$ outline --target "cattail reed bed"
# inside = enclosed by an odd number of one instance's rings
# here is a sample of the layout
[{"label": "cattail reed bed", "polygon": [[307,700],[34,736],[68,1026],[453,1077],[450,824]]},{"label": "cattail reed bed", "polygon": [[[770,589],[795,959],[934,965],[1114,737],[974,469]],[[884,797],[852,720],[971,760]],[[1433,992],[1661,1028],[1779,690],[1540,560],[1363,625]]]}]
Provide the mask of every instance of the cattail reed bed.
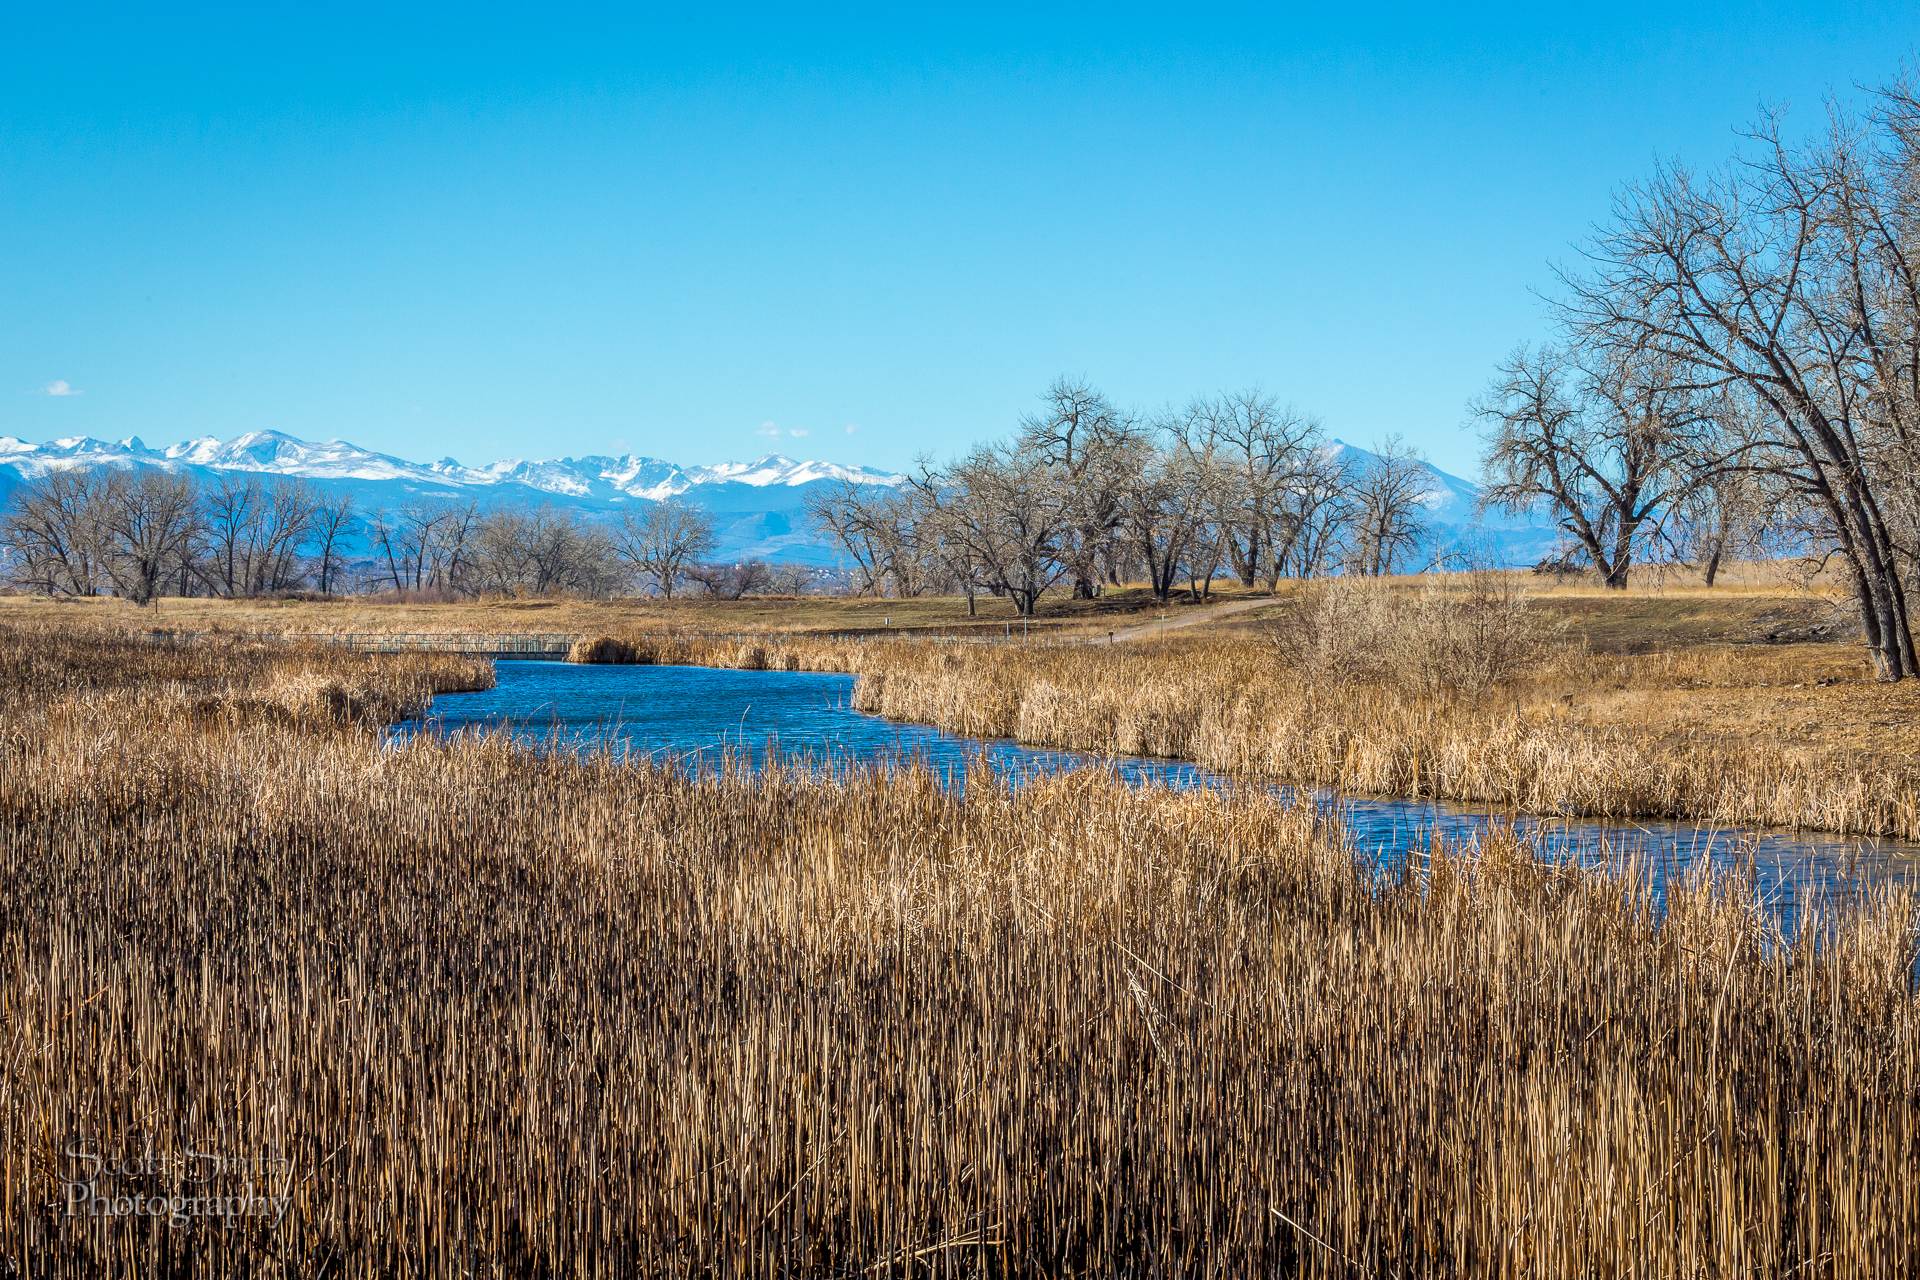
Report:
[{"label": "cattail reed bed", "polygon": [[[468,739],[380,751],[364,717],[240,712],[301,677],[349,683],[371,708],[473,673],[448,659],[377,660],[235,648],[219,662],[55,635],[11,636],[0,753],[0,1255],[20,1274],[567,1275],[1893,1275],[1920,1266],[1920,1003],[1911,982],[1916,904],[1895,890],[1782,938],[1742,883],[1702,883],[1671,893],[1662,917],[1637,882],[1542,864],[1503,840],[1471,857],[1443,847],[1390,876],[1355,858],[1323,819],[1266,795],[1130,789],[1096,773],[956,790],[915,771],[830,778],[793,768],[703,776]],[[93,1157],[105,1191],[166,1195],[260,1183],[280,1213],[188,1225],[63,1211]]]},{"label": "cattail reed bed", "polygon": [[1069,638],[1005,644],[792,636],[726,637],[662,629],[583,638],[572,659],[857,673],[856,708],[965,735],[1067,749],[1186,760],[1220,772],[1370,795],[1426,797],[1609,821],[1655,818],[1920,840],[1920,761],[1906,728],[1920,712],[1912,682],[1894,688],[1867,682],[1858,653],[1835,646],[1696,645],[1637,655],[1591,653],[1510,587],[1462,574],[1465,585],[1404,589],[1355,581],[1304,591],[1288,620],[1258,630],[1102,644]]},{"label": "cattail reed bed", "polygon": [[856,708],[980,737],[1009,737],[1044,746],[1183,759],[1217,770],[1374,795],[1428,797],[1605,820],[1668,818],[1736,826],[1761,825],[1920,840],[1920,767],[1905,729],[1917,710],[1910,689],[1793,687],[1810,655],[1724,650],[1627,658],[1560,651],[1487,688],[1470,691],[1430,683],[1432,655],[1410,654],[1401,670],[1357,676],[1301,668],[1296,657],[1259,636],[1162,640],[1115,648],[1056,644],[1019,648],[886,644],[859,654]]}]

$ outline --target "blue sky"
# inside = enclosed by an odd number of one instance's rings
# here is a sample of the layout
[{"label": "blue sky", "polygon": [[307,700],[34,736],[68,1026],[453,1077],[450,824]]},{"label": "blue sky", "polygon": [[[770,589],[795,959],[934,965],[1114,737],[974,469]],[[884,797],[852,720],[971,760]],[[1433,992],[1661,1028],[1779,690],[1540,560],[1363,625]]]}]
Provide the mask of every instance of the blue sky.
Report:
[{"label": "blue sky", "polygon": [[1006,432],[1056,373],[1082,374],[1141,408],[1256,383],[1360,444],[1399,431],[1448,469],[1471,471],[1478,450],[1463,408],[1512,344],[1537,332],[1548,269],[1604,210],[1611,190],[1664,156],[1717,162],[1762,100],[1787,102],[1807,121],[1826,95],[1886,81],[1920,42],[1911,5],[1586,6],[1140,9],[720,9],[712,13],[416,5],[404,16],[341,4],[150,10],[14,5],[0,33],[0,435],[180,438],[270,427],[430,459],[638,451],[696,464],[769,451],[894,466]]}]

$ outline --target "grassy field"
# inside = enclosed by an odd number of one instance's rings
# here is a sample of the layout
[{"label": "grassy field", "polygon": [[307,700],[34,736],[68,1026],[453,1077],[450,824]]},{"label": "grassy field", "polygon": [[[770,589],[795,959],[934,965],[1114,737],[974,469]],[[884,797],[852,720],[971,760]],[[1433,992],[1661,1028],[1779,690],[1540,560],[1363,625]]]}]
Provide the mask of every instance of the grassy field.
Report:
[{"label": "grassy field", "polygon": [[[1497,1275],[1878,1276],[1920,1267],[1920,1002],[1911,983],[1917,904],[1894,890],[1782,938],[1742,882],[1698,883],[1673,895],[1663,921],[1634,883],[1541,864],[1501,841],[1473,860],[1438,847],[1383,881],[1321,820],[1255,789],[1231,796],[1142,791],[1083,774],[1011,790],[979,777],[958,793],[925,776],[685,775],[465,741],[380,749],[376,726],[439,691],[485,683],[486,667],[443,656],[380,658],[232,639],[152,646],[100,628],[0,631],[0,1275]],[[138,1195],[163,1215],[89,1211]],[[261,1212],[198,1219],[210,1202]]]},{"label": "grassy field", "polygon": [[[145,609],[111,598],[49,600],[41,597],[0,596],[0,619],[119,627],[226,628],[302,634],[349,632],[595,632],[641,630],[695,630],[717,632],[818,633],[948,632],[992,637],[1023,629],[1006,604],[989,598],[980,601],[978,615],[970,618],[961,597],[934,597],[900,600],[814,596],[749,598],[741,600],[654,600],[497,599],[443,603],[354,598],[331,600],[278,600],[164,599]],[[1144,589],[1120,589],[1094,601],[1053,600],[1024,630],[1043,633],[1130,624],[1193,605],[1160,606]]]},{"label": "grassy field", "polygon": [[[960,597],[884,599],[813,596],[674,600],[491,599],[453,602],[415,601],[385,597],[235,600],[166,597],[143,609],[116,598],[61,599],[0,594],[0,621],[192,629],[227,628],[303,634],[350,632],[617,632],[637,629],[788,633],[956,633],[988,638],[1022,630],[1007,602],[982,596],[972,617]],[[1522,573],[1510,575],[1546,612],[1569,619],[1596,648],[1633,651],[1661,645],[1761,640],[1772,630],[1805,636],[1815,625],[1850,633],[1836,586],[1823,580],[1804,585],[1782,564],[1733,565],[1710,590],[1682,570],[1653,577],[1629,593]],[[1205,602],[1180,596],[1163,604],[1141,587],[1108,588],[1099,599],[1076,601],[1060,590],[1048,594],[1027,633],[1095,636],[1164,619],[1206,618],[1222,603],[1263,602],[1259,607],[1220,623],[1221,628],[1254,626],[1285,615],[1301,584],[1288,580],[1275,596],[1218,582]],[[1429,580],[1403,577],[1392,581],[1410,589]]]}]

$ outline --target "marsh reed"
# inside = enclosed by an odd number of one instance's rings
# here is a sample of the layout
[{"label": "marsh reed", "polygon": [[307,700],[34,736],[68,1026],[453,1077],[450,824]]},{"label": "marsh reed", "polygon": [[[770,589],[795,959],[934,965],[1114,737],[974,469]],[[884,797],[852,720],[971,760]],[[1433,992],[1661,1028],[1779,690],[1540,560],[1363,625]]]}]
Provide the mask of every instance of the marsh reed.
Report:
[{"label": "marsh reed", "polygon": [[[1504,838],[1475,853],[1434,847],[1391,874],[1353,856],[1325,820],[1267,795],[1132,789],[1096,771],[1007,787],[982,774],[960,791],[921,771],[826,778],[797,768],[692,777],[665,767],[517,751],[499,739],[379,745],[371,720],[291,691],[338,686],[347,705],[391,711],[477,675],[458,661],[275,651],[169,652],[101,638],[13,634],[0,667],[0,1273],[30,1275],[1493,1275],[1894,1276],[1920,1267],[1920,1002],[1911,983],[1916,903],[1892,889],[1783,938],[1738,880],[1672,890],[1660,916],[1639,882],[1542,864]],[[75,1171],[132,1151],[99,1180],[163,1197],[256,1183],[285,1205],[280,1215],[193,1225],[62,1212]]]},{"label": "marsh reed", "polygon": [[966,734],[1061,748],[1188,760],[1223,772],[1364,794],[1438,798],[1504,807],[1520,813],[1789,827],[1920,841],[1920,758],[1902,727],[1920,713],[1910,691],[1863,683],[1857,652],[1829,646],[1684,645],[1643,654],[1592,653],[1506,576],[1463,574],[1426,587],[1356,581],[1309,584],[1278,621],[1226,632],[1174,634],[1110,646],[1087,634],[1007,643],[948,643],[921,637],[729,636],[661,629],[598,634],[576,644],[572,660],[855,672],[858,710]]},{"label": "marsh reed", "polygon": [[788,636],[772,633],[718,634],[684,629],[660,629],[585,636],[575,642],[566,658],[569,662],[583,664],[694,665],[753,670],[808,670],[846,673],[858,669],[863,655],[876,646],[870,641],[851,638]]},{"label": "marsh reed", "polygon": [[[1508,807],[1519,812],[1620,819],[1654,816],[1732,825],[1766,825],[1920,839],[1920,760],[1864,744],[1838,749],[1811,744],[1791,731],[1694,724],[1702,680],[1758,700],[1742,686],[1741,664],[1789,659],[1725,652],[1628,657],[1559,653],[1525,674],[1471,695],[1419,681],[1327,678],[1297,669],[1277,646],[1256,636],[1168,638],[1125,646],[1039,645],[1022,648],[875,645],[858,654],[855,706],[869,713],[939,725],[954,732],[1060,747],[1191,760],[1213,769],[1368,794],[1442,798]],[[1590,718],[1582,706],[1609,694],[1632,703],[1625,713]]]}]

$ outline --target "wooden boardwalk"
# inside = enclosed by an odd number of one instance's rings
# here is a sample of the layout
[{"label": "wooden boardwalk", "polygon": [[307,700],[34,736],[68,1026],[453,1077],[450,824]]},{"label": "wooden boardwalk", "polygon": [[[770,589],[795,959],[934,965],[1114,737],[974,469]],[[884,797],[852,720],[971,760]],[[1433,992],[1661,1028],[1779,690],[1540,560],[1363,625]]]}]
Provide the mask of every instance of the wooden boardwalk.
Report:
[{"label": "wooden boardwalk", "polygon": [[[429,652],[498,659],[565,660],[582,634],[573,632],[507,633],[471,632],[231,632],[156,628],[136,633],[149,642],[161,645],[186,645],[217,636],[246,636],[255,640],[337,647],[360,653],[382,654]],[[983,628],[968,634],[876,630],[784,633],[777,632],[682,630],[661,633],[663,638],[744,643],[778,642],[785,639],[831,640],[861,644],[879,641],[972,645],[1027,644],[1039,645],[1108,643],[1108,636],[1028,636],[1019,624],[1006,624],[1003,630]]]},{"label": "wooden boardwalk", "polygon": [[382,632],[354,633],[318,632],[214,632],[194,630],[154,629],[137,633],[151,643],[163,645],[188,645],[216,635],[265,641],[332,646],[364,653],[432,652],[501,659],[564,659],[579,636],[575,633],[404,633]]},{"label": "wooden boardwalk", "polygon": [[472,633],[287,633],[284,638],[290,641],[326,644],[369,653],[433,652],[502,659],[546,659],[565,658],[579,637],[576,633],[530,633],[508,634]]}]

